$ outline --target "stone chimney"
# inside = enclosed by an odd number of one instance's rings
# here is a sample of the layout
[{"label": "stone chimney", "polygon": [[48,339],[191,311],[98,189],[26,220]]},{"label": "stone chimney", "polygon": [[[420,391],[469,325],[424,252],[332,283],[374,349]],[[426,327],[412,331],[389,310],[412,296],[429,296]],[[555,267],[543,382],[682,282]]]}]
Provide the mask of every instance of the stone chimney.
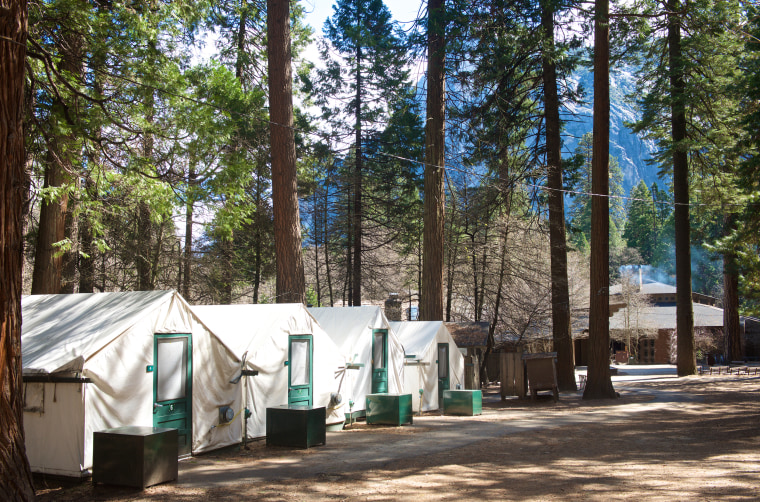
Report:
[{"label": "stone chimney", "polygon": [[399,297],[398,293],[390,293],[388,299],[386,300],[384,305],[385,315],[389,321],[402,321],[402,302]]}]

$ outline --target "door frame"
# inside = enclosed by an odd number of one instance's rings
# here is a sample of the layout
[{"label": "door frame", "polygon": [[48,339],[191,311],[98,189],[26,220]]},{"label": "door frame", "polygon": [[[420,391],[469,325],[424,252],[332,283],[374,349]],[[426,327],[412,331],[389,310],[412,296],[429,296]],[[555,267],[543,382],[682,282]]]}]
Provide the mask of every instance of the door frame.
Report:
[{"label": "door frame", "polygon": [[[193,411],[192,388],[193,364],[192,333],[154,333],[153,342],[153,359],[154,363],[153,372],[153,376],[152,403],[154,407],[153,414],[153,426],[156,427],[156,420],[159,415],[157,415],[155,406],[160,404],[162,406],[171,405],[182,400],[187,400],[187,430],[188,451],[179,455],[191,454],[192,450],[193,420]],[[158,350],[159,340],[168,339],[173,338],[187,338],[187,353],[185,381],[185,397],[180,399],[167,400],[160,403],[157,401],[158,383],[158,374],[160,370],[158,363]]]},{"label": "door frame", "polygon": [[288,335],[288,406],[291,406],[292,371],[292,355],[291,351],[292,345],[292,341],[297,340],[304,340],[308,341],[309,353],[309,364],[308,385],[309,391],[308,406],[313,406],[314,390],[313,365],[314,357],[314,336],[309,334]]},{"label": "door frame", "polygon": [[[372,370],[371,379],[371,393],[377,393],[375,382],[375,373],[378,369],[384,372],[384,378],[385,392],[388,393],[388,372],[389,330],[385,328],[372,329],[371,358],[371,366]],[[378,334],[382,334],[382,340],[383,348],[382,346],[383,360],[380,368],[376,368],[375,363],[375,347],[377,336]]]},{"label": "door frame", "polygon": [[[437,343],[437,382],[439,403],[439,407],[443,407],[443,394],[444,390],[450,390],[451,371],[450,364],[450,347],[449,343]],[[446,373],[445,378],[441,378],[441,348],[445,347],[445,357],[446,355],[445,363]],[[440,384],[444,379],[446,383],[446,388]]]}]

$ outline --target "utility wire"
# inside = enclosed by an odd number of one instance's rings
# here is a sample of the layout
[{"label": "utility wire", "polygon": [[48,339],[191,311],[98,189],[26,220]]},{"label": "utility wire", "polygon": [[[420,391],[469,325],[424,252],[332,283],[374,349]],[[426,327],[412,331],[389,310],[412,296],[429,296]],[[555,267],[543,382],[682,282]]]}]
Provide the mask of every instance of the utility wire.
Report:
[{"label": "utility wire", "polygon": [[[304,130],[293,126],[279,123],[260,117],[245,115],[241,112],[223,107],[215,104],[162,88],[156,85],[144,83],[126,76],[112,73],[99,69],[93,70],[109,77],[117,79],[170,96],[184,100],[241,118],[248,118],[266,124],[289,129],[296,133],[319,138],[329,143],[333,140],[343,140],[343,135],[333,134],[317,131]],[[545,186],[523,182],[513,182],[515,184],[547,191],[557,191],[574,196],[597,197],[605,197],[611,199],[638,201],[670,206],[707,207],[719,208],[732,207],[760,206],[760,204],[753,204],[725,203],[721,204],[699,203],[682,203],[643,199],[624,196],[595,194],[588,192],[549,188]],[[480,178],[484,180],[494,180],[492,176],[482,175],[473,171],[449,166],[441,166],[414,159],[382,152],[376,154],[414,163],[427,167],[455,171]],[[349,146],[336,151],[350,151],[351,147]],[[463,157],[467,152],[458,152],[457,157]],[[450,159],[452,154],[448,154]]]}]

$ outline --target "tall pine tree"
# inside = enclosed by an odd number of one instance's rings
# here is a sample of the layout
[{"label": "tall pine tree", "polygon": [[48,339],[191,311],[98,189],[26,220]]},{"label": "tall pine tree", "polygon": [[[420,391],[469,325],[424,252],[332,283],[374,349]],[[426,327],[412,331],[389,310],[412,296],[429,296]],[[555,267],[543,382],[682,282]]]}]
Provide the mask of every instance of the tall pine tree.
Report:
[{"label": "tall pine tree", "polygon": [[348,232],[347,255],[348,305],[359,306],[362,301],[362,271],[364,219],[365,204],[363,200],[365,180],[368,173],[367,157],[375,152],[365,152],[368,137],[380,131],[389,118],[389,109],[408,84],[409,75],[405,65],[405,35],[391,19],[390,12],[381,0],[340,0],[333,8],[335,13],[324,24],[324,39],[321,45],[321,56],[326,68],[318,70],[318,84],[315,88],[317,102],[322,106],[324,118],[329,122],[332,132],[345,145],[349,145],[350,151],[345,157],[351,168]]}]

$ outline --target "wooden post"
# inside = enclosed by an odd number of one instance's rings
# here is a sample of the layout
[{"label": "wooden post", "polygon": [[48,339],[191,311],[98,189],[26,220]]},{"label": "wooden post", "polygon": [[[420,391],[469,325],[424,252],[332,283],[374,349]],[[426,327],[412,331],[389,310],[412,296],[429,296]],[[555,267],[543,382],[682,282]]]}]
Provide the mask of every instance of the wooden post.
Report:
[{"label": "wooden post", "polygon": [[508,353],[500,353],[500,370],[501,384],[500,386],[502,401],[508,396],[517,396],[523,399],[527,394],[525,375],[521,354],[517,352],[510,352]]}]

